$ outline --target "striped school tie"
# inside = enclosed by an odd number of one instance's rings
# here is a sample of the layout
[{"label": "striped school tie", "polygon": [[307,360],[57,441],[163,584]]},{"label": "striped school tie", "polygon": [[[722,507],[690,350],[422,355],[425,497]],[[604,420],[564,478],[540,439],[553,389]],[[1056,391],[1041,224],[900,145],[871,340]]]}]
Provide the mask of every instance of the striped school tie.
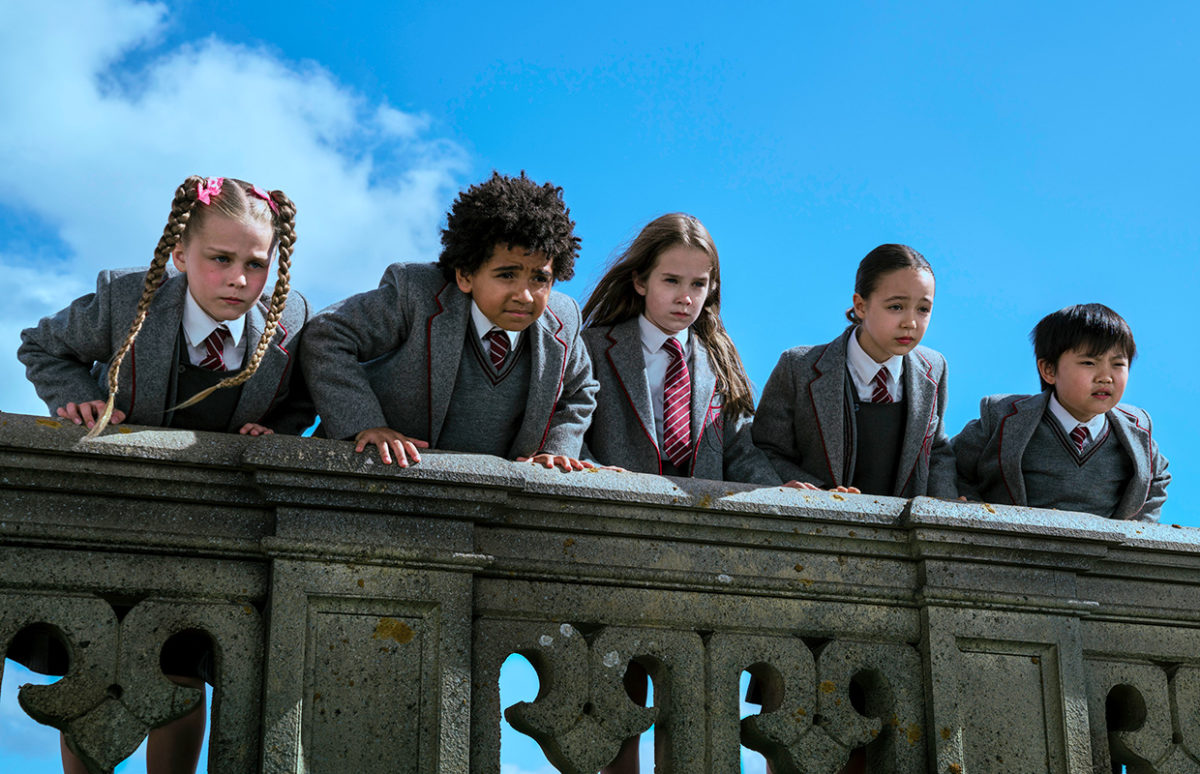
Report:
[{"label": "striped school tie", "polygon": [[1086,426],[1079,424],[1070,433],[1070,438],[1074,443],[1078,452],[1081,454],[1090,436],[1090,432]]},{"label": "striped school tie", "polygon": [[877,372],[871,383],[872,389],[871,403],[889,404],[894,402],[889,390],[888,383],[890,377],[890,373],[886,366],[881,366]]},{"label": "striped school tie", "polygon": [[509,337],[504,331],[497,329],[492,329],[485,336],[489,343],[489,352],[492,365],[499,372],[504,362],[509,351],[510,343]]},{"label": "striped school tie", "polygon": [[686,472],[691,443],[690,434],[690,378],[680,342],[674,338],[668,338],[663,347],[672,357],[667,369],[664,385],[663,400],[663,450],[666,457],[682,472]]},{"label": "striped school tie", "polygon": [[221,325],[212,331],[203,342],[206,354],[199,364],[199,367],[214,371],[223,371],[227,370],[223,357],[224,348],[226,340],[232,340],[232,336],[225,326]]}]

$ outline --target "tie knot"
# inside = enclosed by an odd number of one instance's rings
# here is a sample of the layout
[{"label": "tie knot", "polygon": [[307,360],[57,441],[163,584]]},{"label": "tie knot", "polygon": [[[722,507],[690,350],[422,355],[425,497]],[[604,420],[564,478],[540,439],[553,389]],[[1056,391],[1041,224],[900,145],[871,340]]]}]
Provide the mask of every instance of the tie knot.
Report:
[{"label": "tie knot", "polygon": [[489,354],[491,362],[494,368],[500,369],[505,360],[510,348],[510,340],[507,333],[497,328],[493,328],[485,336],[489,343]]},{"label": "tie knot", "polygon": [[683,358],[683,349],[679,340],[673,337],[668,337],[664,343],[663,347],[668,353],[681,359]]},{"label": "tie knot", "polygon": [[1071,431],[1070,436],[1079,451],[1082,451],[1089,439],[1090,435],[1089,429],[1084,424],[1079,424]]},{"label": "tie knot", "polygon": [[226,340],[232,341],[232,337],[226,326],[222,324],[213,330],[203,341],[204,356],[198,365],[208,370],[221,371],[227,370],[224,360],[224,351],[226,344]]},{"label": "tie knot", "polygon": [[892,398],[889,386],[890,376],[890,372],[886,366],[881,366],[872,381],[872,403],[893,403],[894,399]]}]

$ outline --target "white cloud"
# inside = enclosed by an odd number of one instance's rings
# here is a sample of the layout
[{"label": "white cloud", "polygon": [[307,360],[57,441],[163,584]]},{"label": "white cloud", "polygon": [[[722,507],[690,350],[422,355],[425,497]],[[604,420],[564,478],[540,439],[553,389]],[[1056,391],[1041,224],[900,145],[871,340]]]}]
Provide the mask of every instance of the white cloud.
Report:
[{"label": "white cloud", "polygon": [[[46,258],[43,244],[29,247],[33,256],[0,255],[0,277],[8,300],[0,312],[0,350],[15,351],[17,332],[86,291],[100,268],[146,265],[166,218],[174,189],[188,174],[235,176],[287,192],[298,208],[293,284],[319,306],[375,285],[385,265],[395,260],[431,259],[436,255],[441,218],[465,166],[464,152],[452,143],[428,137],[429,117],[405,113],[385,104],[372,104],[340,83],[318,63],[287,63],[271,52],[211,38],[161,52],[155,49],[168,15],[164,6],[123,0],[88,0],[84,2],[0,3],[0,203],[39,220],[60,239],[62,254]],[[0,359],[0,408],[43,411],[11,355]]]}]

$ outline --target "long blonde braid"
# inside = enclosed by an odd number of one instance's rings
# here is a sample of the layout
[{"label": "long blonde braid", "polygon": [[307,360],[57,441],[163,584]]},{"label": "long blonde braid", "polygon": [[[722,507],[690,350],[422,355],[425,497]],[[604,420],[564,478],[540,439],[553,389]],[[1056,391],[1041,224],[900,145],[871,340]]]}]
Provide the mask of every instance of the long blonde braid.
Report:
[{"label": "long blonde braid", "polygon": [[145,276],[144,289],[125,340],[109,363],[108,378],[108,397],[104,411],[85,438],[93,438],[98,435],[110,421],[119,384],[119,369],[144,324],[150,304],[164,280],[167,262],[176,246],[181,241],[197,199],[198,187],[204,178],[194,175],[188,177],[175,191],[170,214],[154,253],[152,262]]},{"label": "long blonde braid", "polygon": [[221,388],[240,386],[254,374],[267,350],[278,326],[290,288],[290,259],[296,239],[294,224],[296,210],[292,201],[280,190],[274,190],[268,194],[279,210],[273,218],[278,246],[277,279],[262,334],[254,351],[243,369],[238,373],[222,380],[216,384],[199,392],[177,406],[175,410],[186,408],[199,402]]}]

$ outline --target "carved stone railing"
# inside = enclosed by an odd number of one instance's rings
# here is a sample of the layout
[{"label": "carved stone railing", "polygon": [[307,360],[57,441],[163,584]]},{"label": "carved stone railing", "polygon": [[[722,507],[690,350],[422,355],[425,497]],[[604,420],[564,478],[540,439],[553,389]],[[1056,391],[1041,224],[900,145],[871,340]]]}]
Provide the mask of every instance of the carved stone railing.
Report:
[{"label": "carved stone railing", "polygon": [[[861,746],[870,773],[1109,772],[1120,762],[1137,772],[1200,772],[1200,538],[1194,530],[988,505],[795,491],[607,472],[565,474],[483,456],[429,453],[409,471],[379,464],[342,442],[119,428],[86,442],[80,429],[41,418],[0,414],[0,647],[29,625],[49,626],[64,638],[73,657],[69,675],[53,685],[22,688],[19,701],[34,718],[64,730],[99,772],[131,753],[148,730],[188,711],[198,694],[163,678],[157,656],[168,636],[197,629],[212,638],[217,659],[208,770],[215,772],[496,772],[499,768],[499,666],[512,652],[527,656],[542,681],[538,698],[506,708],[511,724],[538,740],[550,761],[563,772],[593,772],[613,758],[624,739],[655,724],[659,772],[738,772],[740,744],[765,752],[775,772],[836,773]],[[653,708],[629,701],[621,677],[635,659],[654,679]],[[753,673],[766,701],[763,714],[739,720],[739,675]]]}]

